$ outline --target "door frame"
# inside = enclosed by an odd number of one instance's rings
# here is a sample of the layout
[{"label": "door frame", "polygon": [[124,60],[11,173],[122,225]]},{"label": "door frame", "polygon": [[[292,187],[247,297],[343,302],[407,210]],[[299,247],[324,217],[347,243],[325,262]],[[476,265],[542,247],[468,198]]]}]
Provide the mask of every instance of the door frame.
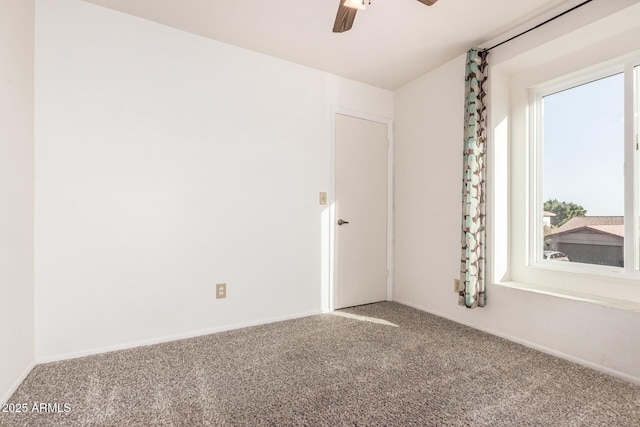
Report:
[{"label": "door frame", "polygon": [[336,246],[336,218],[335,205],[336,183],[336,118],[337,114],[384,124],[387,126],[387,234],[386,238],[387,266],[387,276],[386,280],[387,294],[387,301],[392,301],[393,293],[393,242],[394,230],[393,226],[394,220],[393,214],[394,186],[394,144],[393,119],[343,107],[331,106],[330,111],[330,184],[331,192],[328,199],[330,205],[329,216],[329,233],[330,237],[329,248],[329,266],[328,270],[329,276],[329,311],[333,311],[335,306],[335,297],[338,284],[335,267],[337,259]]}]

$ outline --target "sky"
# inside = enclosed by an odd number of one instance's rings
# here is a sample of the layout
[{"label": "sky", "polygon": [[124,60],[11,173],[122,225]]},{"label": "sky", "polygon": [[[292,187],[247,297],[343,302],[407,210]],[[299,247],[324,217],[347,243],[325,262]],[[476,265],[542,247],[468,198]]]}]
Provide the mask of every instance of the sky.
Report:
[{"label": "sky", "polygon": [[543,97],[544,117],[543,202],[552,199],[575,203],[585,208],[588,215],[603,215],[620,216],[624,215],[624,79],[622,73]]}]

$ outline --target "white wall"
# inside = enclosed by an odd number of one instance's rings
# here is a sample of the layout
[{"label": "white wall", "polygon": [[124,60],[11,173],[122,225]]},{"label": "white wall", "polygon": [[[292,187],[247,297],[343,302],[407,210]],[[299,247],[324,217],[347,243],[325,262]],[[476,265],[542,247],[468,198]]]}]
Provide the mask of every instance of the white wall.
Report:
[{"label": "white wall", "polygon": [[33,251],[33,220],[34,198],[33,165],[33,109],[34,1],[0,0],[0,170],[2,174],[0,181],[0,286],[0,325],[2,329],[2,343],[0,347],[0,403],[4,402],[28,373],[34,362]]},{"label": "white wall", "polygon": [[[457,296],[453,291],[453,279],[459,276],[463,116],[464,80],[464,55],[395,91],[396,150],[395,155],[395,300],[493,333],[636,382],[640,382],[640,343],[630,331],[640,330],[640,313],[503,286],[490,283],[487,290],[488,300],[486,308],[468,310],[457,305]],[[508,245],[519,244],[506,238],[504,223],[499,224],[499,256],[512,252]],[[506,268],[506,260],[502,259],[493,264],[499,281]],[[494,86],[502,97],[508,89],[509,82],[496,80]],[[504,192],[518,184],[499,182],[495,185]],[[499,105],[492,111],[496,114],[508,114],[509,106]],[[504,220],[504,210],[509,208],[509,203],[501,202],[498,214]],[[510,154],[506,147],[500,147],[499,154],[504,161]],[[499,143],[504,145],[505,129],[499,129]]]},{"label": "white wall", "polygon": [[[318,191],[330,191],[330,104],[390,117],[392,113],[392,93],[74,0],[38,0],[36,26],[36,202],[35,219],[36,259],[36,351],[39,362],[272,320],[320,312],[326,305],[327,272],[325,207],[318,204]],[[227,300],[215,300],[216,282],[227,282]]]}]

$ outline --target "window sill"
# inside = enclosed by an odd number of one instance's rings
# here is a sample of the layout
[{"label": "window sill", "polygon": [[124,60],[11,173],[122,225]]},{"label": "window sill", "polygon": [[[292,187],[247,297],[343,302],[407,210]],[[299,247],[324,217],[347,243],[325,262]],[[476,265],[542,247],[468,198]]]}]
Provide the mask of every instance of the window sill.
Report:
[{"label": "window sill", "polygon": [[590,264],[571,262],[561,262],[544,260],[530,265],[529,268],[539,269],[576,274],[585,274],[595,276],[599,276],[604,278],[637,280],[640,279],[640,271],[629,271],[622,267]]},{"label": "window sill", "polygon": [[640,313],[640,302],[624,300],[585,293],[531,284],[511,281],[498,282],[494,285],[513,289],[517,289],[540,294],[577,301],[591,303],[623,310]]}]

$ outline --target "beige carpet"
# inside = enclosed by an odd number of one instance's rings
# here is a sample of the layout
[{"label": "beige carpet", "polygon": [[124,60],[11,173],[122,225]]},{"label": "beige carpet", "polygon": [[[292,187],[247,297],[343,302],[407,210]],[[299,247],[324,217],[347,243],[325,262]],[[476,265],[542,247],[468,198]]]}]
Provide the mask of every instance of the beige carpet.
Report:
[{"label": "beige carpet", "polygon": [[[348,317],[328,314],[145,347],[37,366],[10,400],[10,404],[26,403],[29,407],[27,414],[0,413],[0,426],[198,426],[202,425],[277,426],[303,425],[402,426],[640,426],[640,387],[489,335],[481,334],[449,321],[394,303],[382,303],[344,310]],[[31,412],[33,403],[47,403],[62,413]],[[371,322],[356,316],[368,316],[385,322]]]}]

